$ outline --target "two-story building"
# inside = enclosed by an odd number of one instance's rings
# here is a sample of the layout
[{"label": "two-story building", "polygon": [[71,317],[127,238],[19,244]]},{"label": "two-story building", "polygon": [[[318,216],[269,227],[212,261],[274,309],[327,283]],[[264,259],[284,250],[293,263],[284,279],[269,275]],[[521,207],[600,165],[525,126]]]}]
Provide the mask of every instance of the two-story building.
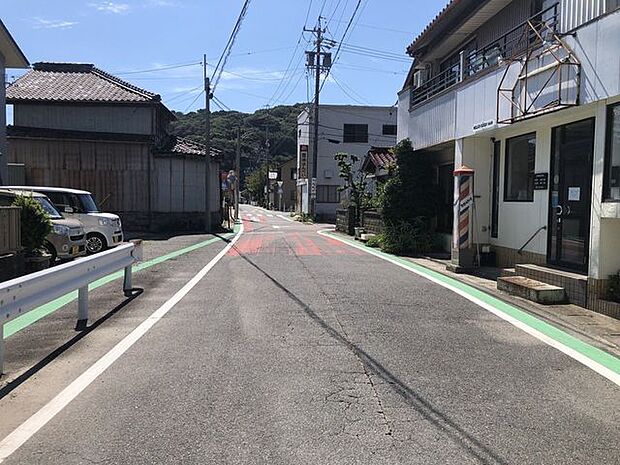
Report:
[{"label": "two-story building", "polygon": [[[516,273],[565,287],[570,301],[606,313],[618,312],[599,299],[604,296],[605,280],[620,269],[620,71],[620,13],[618,0],[452,0],[406,49],[415,60],[399,96],[398,139],[410,138],[418,156],[431,157],[445,185],[459,186],[448,178],[451,171],[465,166],[474,170],[473,206],[470,227],[470,246],[493,250],[500,267],[517,266]],[[455,264],[459,265],[459,229],[463,238],[463,224],[459,224],[459,192],[455,190],[451,247]]]},{"label": "two-story building", "polygon": [[[393,146],[396,141],[396,132],[397,112],[395,107],[336,105],[319,105],[317,173],[316,178],[316,216],[325,221],[334,221],[341,195],[337,188],[343,185],[334,155],[340,151],[356,155],[359,160],[354,168],[359,172],[363,161],[371,147]],[[304,213],[309,213],[311,192],[312,166],[312,158],[314,126],[311,107],[300,112],[297,126],[298,154],[297,158],[298,176],[297,182],[298,192],[298,210]]]},{"label": "two-story building", "polygon": [[29,62],[1,20],[0,21],[0,185],[9,183],[8,179],[7,162],[6,125],[6,85],[5,80],[7,68],[14,68],[21,69],[29,67]]},{"label": "two-story building", "polygon": [[220,225],[219,155],[214,150],[209,157],[210,168],[209,195],[205,198],[205,146],[168,134],[168,124],[176,118],[162,102],[159,95],[137,87],[90,64],[70,63],[35,63],[32,69],[7,88],[7,102],[13,104],[14,125],[9,127],[9,162],[25,164],[26,184],[32,185],[70,187],[91,191],[105,210],[120,214],[126,230],[203,229],[207,218],[207,204],[212,225]]}]

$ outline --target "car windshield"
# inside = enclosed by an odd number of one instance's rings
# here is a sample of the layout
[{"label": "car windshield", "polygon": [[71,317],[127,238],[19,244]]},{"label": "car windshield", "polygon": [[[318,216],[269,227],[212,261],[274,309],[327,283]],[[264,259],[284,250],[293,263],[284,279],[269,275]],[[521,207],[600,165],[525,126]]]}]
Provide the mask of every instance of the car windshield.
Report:
[{"label": "car windshield", "polygon": [[44,197],[34,197],[36,200],[43,208],[50,217],[52,219],[62,219],[63,217],[50,201]]},{"label": "car windshield", "polygon": [[77,196],[79,199],[82,206],[83,212],[88,213],[98,213],[99,211],[98,207],[93,197],[89,194],[78,194]]}]

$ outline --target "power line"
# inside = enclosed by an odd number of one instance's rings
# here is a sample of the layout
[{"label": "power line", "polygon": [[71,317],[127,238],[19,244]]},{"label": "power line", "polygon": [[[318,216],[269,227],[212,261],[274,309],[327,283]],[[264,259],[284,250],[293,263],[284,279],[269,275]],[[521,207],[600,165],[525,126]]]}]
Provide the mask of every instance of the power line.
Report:
[{"label": "power line", "polygon": [[204,90],[203,90],[198,94],[197,94],[195,98],[192,101],[186,108],[183,112],[184,113],[185,113],[189,110],[188,109],[192,107],[193,105],[204,92]]},{"label": "power line", "polygon": [[[341,49],[342,44],[344,41],[348,32],[349,31],[363,0],[358,0],[354,10],[342,36],[332,60],[332,66],[334,65],[337,59]],[[331,67],[327,69],[326,75],[319,89],[319,93],[325,84],[330,73]]]},{"label": "power line", "polygon": [[243,20],[247,12],[251,0],[245,0],[240,13],[230,35],[227,43],[223,51],[213,72],[212,79],[213,80],[212,93],[214,93],[218,84],[227,61],[230,54],[236,38],[238,34]]},{"label": "power line", "polygon": [[160,67],[148,69],[140,70],[125,71],[115,72],[111,72],[111,74],[118,75],[124,75],[139,74],[144,73],[161,71],[199,65],[202,63],[200,62],[189,62],[191,63],[186,63],[169,65],[165,65]]},{"label": "power line", "polygon": [[[332,71],[331,76],[333,80],[346,96],[347,96],[357,103],[362,104],[366,104],[370,105],[370,102],[369,102],[347,85],[344,82],[341,84]],[[352,96],[349,92],[356,94],[359,98]]]}]

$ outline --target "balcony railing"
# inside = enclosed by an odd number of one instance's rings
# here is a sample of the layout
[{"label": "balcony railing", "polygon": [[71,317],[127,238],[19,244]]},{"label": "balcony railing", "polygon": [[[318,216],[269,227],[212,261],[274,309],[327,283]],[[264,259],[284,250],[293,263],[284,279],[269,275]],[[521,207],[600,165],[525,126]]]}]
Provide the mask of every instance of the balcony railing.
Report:
[{"label": "balcony railing", "polygon": [[501,64],[506,59],[513,59],[542,44],[552,33],[557,31],[559,18],[558,9],[559,3],[555,4],[535,15],[487,45],[471,52],[467,55],[462,51],[459,63],[429,79],[411,91],[410,106],[412,107],[427,100],[458,83],[468,79],[485,70]]}]

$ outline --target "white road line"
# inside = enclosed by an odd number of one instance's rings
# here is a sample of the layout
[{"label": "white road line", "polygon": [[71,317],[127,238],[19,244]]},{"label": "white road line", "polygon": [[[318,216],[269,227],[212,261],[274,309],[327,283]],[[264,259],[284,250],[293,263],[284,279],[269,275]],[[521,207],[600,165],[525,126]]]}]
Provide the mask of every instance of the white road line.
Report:
[{"label": "white road line", "polygon": [[280,226],[276,225],[272,225],[273,228],[276,229],[280,229]]},{"label": "white road line", "polygon": [[243,232],[243,224],[241,224],[239,232],[224,249],[217,254],[212,260],[166,302],[116,345],[43,407],[29,418],[0,442],[0,464],[19,448],[71,402],[145,334],[203,279],[207,274],[234,245]]},{"label": "white road line", "polygon": [[267,214],[267,217],[273,218],[274,216],[275,215],[269,214]]},{"label": "white road line", "polygon": [[295,220],[291,219],[293,218],[287,217],[284,215],[282,215],[278,214],[280,215],[276,215],[280,218],[290,222],[294,222]]},{"label": "white road line", "polygon": [[362,245],[353,244],[334,235],[326,234],[334,230],[320,230],[318,234],[334,239],[394,264],[406,270],[416,274],[455,293],[504,320],[546,344],[558,350],[591,369],[609,380],[620,387],[620,375],[619,375],[603,365],[582,354],[574,349],[552,338],[512,316],[466,292],[454,286],[408,266],[396,260],[370,249],[366,246]]}]

